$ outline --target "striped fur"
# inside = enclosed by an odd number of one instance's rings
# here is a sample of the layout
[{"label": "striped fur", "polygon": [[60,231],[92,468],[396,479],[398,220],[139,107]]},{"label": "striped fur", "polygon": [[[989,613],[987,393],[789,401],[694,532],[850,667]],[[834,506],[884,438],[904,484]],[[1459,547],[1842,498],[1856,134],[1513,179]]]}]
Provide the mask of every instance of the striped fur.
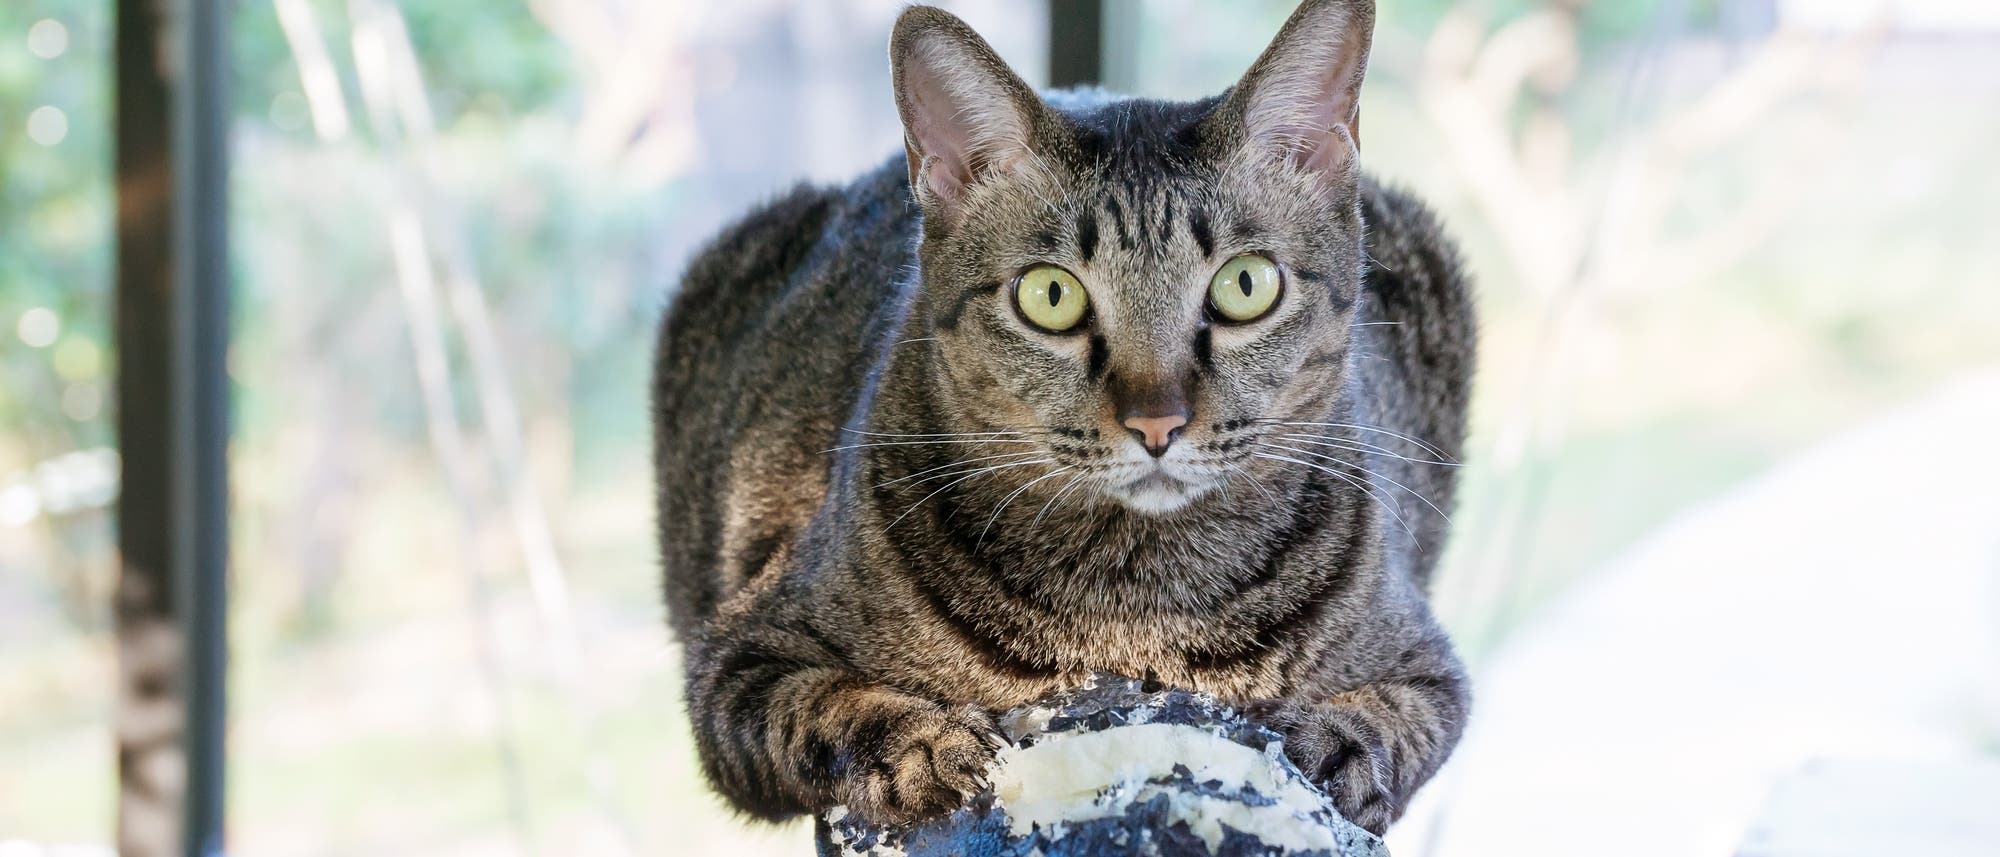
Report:
[{"label": "striped fur", "polygon": [[[1187,104],[1118,99],[1094,92],[1034,94],[960,21],[922,6],[904,13],[891,44],[899,81],[929,81],[932,95],[898,94],[910,135],[907,153],[843,188],[798,187],[732,225],[693,262],[663,325],[654,386],[660,529],[670,620],[687,647],[688,703],[706,776],[741,811],[770,820],[841,803],[891,823],[946,810],[979,784],[992,715],[1103,669],[1252,703],[1290,735],[1289,750],[1356,822],[1380,832],[1450,753],[1468,708],[1467,682],[1424,597],[1454,491],[1452,468],[1431,462],[1459,452],[1472,365],[1473,317],[1453,249],[1421,204],[1360,174],[1348,126],[1299,125],[1298,116],[1349,119],[1373,12],[1365,0],[1308,1],[1249,75],[1227,95]],[[1029,329],[1012,306],[1012,276],[1034,263],[1063,264],[1089,289],[1092,316],[1074,335]],[[1212,271],[1248,251],[1279,262],[1287,291],[1269,316],[1246,325],[1219,321],[1203,309]],[[1127,479],[1148,460],[1113,417],[1115,402],[1167,389],[1187,396],[1193,420],[1162,460],[1170,479]],[[1286,116],[1283,133],[1257,131],[1273,115]]]}]

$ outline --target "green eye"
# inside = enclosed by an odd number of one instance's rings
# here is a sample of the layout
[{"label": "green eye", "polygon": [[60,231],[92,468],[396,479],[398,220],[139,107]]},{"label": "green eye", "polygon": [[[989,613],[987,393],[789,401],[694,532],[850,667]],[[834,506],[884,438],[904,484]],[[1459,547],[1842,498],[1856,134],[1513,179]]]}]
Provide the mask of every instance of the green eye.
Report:
[{"label": "green eye", "polygon": [[1232,258],[1218,270],[1211,282],[1209,299],[1214,311],[1225,319],[1238,322],[1250,321],[1267,313],[1276,304],[1281,292],[1281,276],[1275,263],[1261,255],[1249,254]]},{"label": "green eye", "polygon": [[1016,280],[1015,299],[1020,311],[1031,323],[1051,333],[1061,333],[1071,330],[1081,321],[1089,305],[1087,293],[1076,277],[1064,269],[1049,264],[1029,269]]}]

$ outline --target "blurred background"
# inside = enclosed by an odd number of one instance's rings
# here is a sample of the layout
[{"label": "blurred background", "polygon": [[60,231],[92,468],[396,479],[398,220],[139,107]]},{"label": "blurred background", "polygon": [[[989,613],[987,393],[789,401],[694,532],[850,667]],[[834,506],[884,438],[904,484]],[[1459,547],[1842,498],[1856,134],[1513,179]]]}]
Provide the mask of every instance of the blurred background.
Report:
[{"label": "blurred background", "polygon": [[[2000,5],[1980,0],[1402,0],[1383,4],[1365,103],[1364,161],[1432,202],[1461,239],[1485,319],[1474,440],[1437,603],[1478,676],[1479,700],[1466,745],[1390,840],[1397,854],[1778,854],[1830,818],[1921,816],[1949,799],[2000,798],[2000,495],[2000,109]],[[231,26],[233,384],[229,847],[255,854],[808,854],[807,830],[735,820],[699,781],[657,590],[646,397],[654,324],[686,258],[730,216],[800,180],[838,181],[885,159],[900,143],[883,44],[898,1],[238,0]],[[112,6],[98,1],[9,0],[0,10],[0,855],[109,853],[117,799],[111,594],[119,565],[111,507],[120,487],[112,417]],[[1113,0],[1103,4],[1101,78],[1109,88],[1156,97],[1195,98],[1232,84],[1292,8],[1288,1]],[[1046,85],[1065,2],[945,1],[1034,83]]]}]

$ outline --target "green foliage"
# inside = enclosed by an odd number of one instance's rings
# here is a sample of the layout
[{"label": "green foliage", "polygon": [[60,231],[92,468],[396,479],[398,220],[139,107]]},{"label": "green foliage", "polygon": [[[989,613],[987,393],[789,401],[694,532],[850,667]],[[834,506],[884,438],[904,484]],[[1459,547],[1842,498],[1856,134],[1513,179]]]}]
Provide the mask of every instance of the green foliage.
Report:
[{"label": "green foliage", "polygon": [[576,70],[572,68],[566,51],[534,16],[527,14],[524,3],[483,0],[439,0],[417,4],[405,4],[404,13],[418,56],[440,59],[426,68],[433,101],[441,116],[456,116],[483,98],[494,99],[516,115],[536,113],[560,104],[574,92]]},{"label": "green foliage", "polygon": [[[70,359],[65,373],[57,374],[54,355],[104,347],[108,320],[110,204],[109,69],[108,7],[38,0],[0,6],[0,326],[0,347],[9,358],[0,363],[0,436],[20,434],[44,439],[45,445],[70,446],[54,438],[78,431],[99,442],[103,433],[64,418],[56,405],[65,377],[76,383],[102,383],[110,367],[103,361]],[[53,347],[31,349],[15,335],[18,318],[33,307],[54,311],[62,336]],[[47,59],[30,52],[26,33],[42,19],[55,19],[68,36],[62,53]],[[57,141],[48,134],[49,111],[59,111],[65,129]],[[28,130],[40,109],[44,142],[35,141]]]},{"label": "green foliage", "polygon": [[[432,107],[441,125],[450,125],[475,108],[497,109],[509,115],[528,115],[563,106],[573,94],[575,72],[564,47],[520,3],[483,0],[429,0],[396,4],[422,64]],[[298,68],[272,2],[240,3],[232,23],[235,101],[240,117],[268,117],[277,97],[301,90]],[[309,0],[307,4],[350,98],[358,90],[351,51],[347,49],[351,4],[329,0]]]}]

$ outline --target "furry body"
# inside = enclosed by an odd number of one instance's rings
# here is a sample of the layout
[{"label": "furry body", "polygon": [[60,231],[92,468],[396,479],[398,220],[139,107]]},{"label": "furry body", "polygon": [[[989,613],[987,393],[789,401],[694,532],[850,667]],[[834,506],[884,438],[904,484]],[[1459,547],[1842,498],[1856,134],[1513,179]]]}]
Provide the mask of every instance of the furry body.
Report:
[{"label": "furry body", "polygon": [[[799,187],[732,225],[692,263],[663,327],[654,386],[660,521],[671,622],[688,647],[688,701],[706,775],[741,810],[770,819],[838,804],[892,823],[948,809],[974,787],[991,752],[988,715],[1076,683],[1095,670],[1142,676],[1248,704],[1289,734],[1288,750],[1355,822],[1380,832],[1456,743],[1469,697],[1461,668],[1425,603],[1426,580],[1443,547],[1453,468],[1433,463],[1459,451],[1471,368],[1473,317],[1452,249],[1420,203],[1365,178],[1296,187],[1230,165],[1227,99],[1175,104],[1084,95],[1049,96],[1057,107],[1033,120],[1064,135],[1046,156],[1065,181],[970,189],[963,221],[937,205],[924,170],[899,157],[845,187]],[[1173,384],[1195,402],[1180,458],[1214,478],[1159,508],[1107,485],[1136,459],[1104,402]],[[1291,306],[1263,332],[1215,325],[1182,311],[1169,271],[1205,272],[1232,254],[1256,251],[1285,262]],[[1087,275],[1104,331],[1057,339],[1019,330],[999,270],[1051,259]]]}]

